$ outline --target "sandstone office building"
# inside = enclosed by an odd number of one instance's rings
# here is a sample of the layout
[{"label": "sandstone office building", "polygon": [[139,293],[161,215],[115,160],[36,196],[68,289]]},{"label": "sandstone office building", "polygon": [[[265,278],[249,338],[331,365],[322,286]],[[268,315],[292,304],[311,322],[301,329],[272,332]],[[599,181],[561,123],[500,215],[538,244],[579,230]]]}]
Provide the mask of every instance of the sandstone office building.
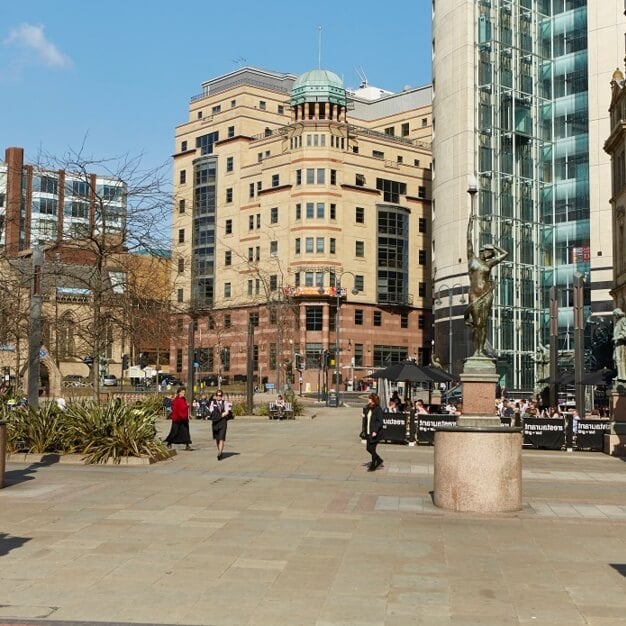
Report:
[{"label": "sandstone office building", "polygon": [[[339,76],[320,68],[299,76],[246,67],[203,83],[201,94],[190,99],[188,120],[176,128],[174,163],[175,194],[172,235],[174,327],[170,366],[184,377],[191,365],[200,377],[218,372],[231,378],[245,374],[250,357],[256,378],[281,386],[289,382],[311,389],[335,385],[338,371],[342,386],[365,376],[373,369],[411,356],[428,363],[431,349],[430,233],[431,87],[409,88],[394,94],[363,84],[354,91],[347,90]],[[252,351],[247,348],[249,328],[254,328]]]}]

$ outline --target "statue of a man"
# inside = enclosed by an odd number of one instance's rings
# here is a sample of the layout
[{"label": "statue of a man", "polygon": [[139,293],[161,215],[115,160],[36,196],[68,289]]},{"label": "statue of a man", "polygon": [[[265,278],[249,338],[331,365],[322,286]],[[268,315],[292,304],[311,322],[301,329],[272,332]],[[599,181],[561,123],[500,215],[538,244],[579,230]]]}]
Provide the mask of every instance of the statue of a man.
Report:
[{"label": "statue of a man", "polygon": [[474,252],[473,241],[474,222],[475,216],[472,211],[469,218],[467,234],[467,247],[469,284],[469,304],[464,313],[465,324],[473,329],[471,333],[474,356],[486,356],[484,350],[487,337],[488,322],[491,312],[493,300],[494,284],[491,278],[491,269],[507,257],[508,252],[497,246],[488,244],[481,248],[477,257]]},{"label": "statue of a man", "polygon": [[617,371],[616,379],[626,381],[626,318],[625,314],[621,308],[617,308],[612,312],[615,318],[613,334],[613,354],[614,364]]}]

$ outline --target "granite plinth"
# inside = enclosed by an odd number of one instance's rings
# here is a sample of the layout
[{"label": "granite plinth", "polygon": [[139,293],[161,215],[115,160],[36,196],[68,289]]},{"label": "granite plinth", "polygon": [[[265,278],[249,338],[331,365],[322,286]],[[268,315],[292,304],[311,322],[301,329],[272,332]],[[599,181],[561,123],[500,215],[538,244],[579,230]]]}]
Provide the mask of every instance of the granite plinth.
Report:
[{"label": "granite plinth", "polygon": [[518,511],[522,508],[522,434],[520,428],[479,428],[457,427],[453,428],[437,428],[435,435],[434,466],[434,504],[440,508],[460,512],[492,513]]},{"label": "granite plinth", "polygon": [[614,387],[610,393],[611,417],[610,431],[604,435],[603,449],[604,453],[614,456],[622,457],[626,455],[626,382],[622,381],[614,381]]},{"label": "granite plinth", "polygon": [[495,401],[496,387],[499,377],[491,360],[484,357],[471,357],[465,361],[464,370],[460,375],[460,379],[463,385],[463,415],[495,417]]}]

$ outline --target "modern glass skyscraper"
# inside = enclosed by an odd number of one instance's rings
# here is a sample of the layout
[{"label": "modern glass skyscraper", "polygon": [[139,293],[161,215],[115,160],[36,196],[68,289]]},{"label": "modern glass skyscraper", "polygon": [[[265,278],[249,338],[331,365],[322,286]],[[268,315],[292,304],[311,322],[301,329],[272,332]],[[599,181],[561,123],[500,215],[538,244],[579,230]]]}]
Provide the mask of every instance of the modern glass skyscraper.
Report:
[{"label": "modern glass skyscraper", "polygon": [[555,286],[558,303],[558,344],[560,365],[566,365],[573,354],[573,286],[575,273],[584,278],[585,317],[611,310],[611,275],[610,176],[608,160],[601,147],[608,133],[608,85],[621,44],[620,27],[624,7],[614,0],[594,4],[581,0],[436,0],[433,4],[434,162],[433,265],[435,294],[442,294],[435,306],[435,350],[445,365],[450,340],[453,370],[459,371],[467,350],[459,297],[466,283],[465,239],[470,200],[467,190],[467,176],[476,176],[477,241],[481,246],[493,242],[508,251],[508,258],[495,270],[496,292],[489,339],[497,356],[501,383],[509,388],[532,390],[537,379],[536,354],[549,341],[549,292]]}]

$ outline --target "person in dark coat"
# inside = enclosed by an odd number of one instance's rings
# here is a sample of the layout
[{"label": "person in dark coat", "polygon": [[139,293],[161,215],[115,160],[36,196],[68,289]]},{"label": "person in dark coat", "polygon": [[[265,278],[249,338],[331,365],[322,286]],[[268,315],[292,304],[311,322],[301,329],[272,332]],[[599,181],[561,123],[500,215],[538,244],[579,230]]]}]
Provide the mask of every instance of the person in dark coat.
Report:
[{"label": "person in dark coat", "polygon": [[175,397],[172,401],[171,406],[171,428],[169,433],[165,440],[168,448],[171,448],[172,444],[185,444],[185,450],[192,451],[189,424],[189,405],[185,397],[186,387],[179,387]]},{"label": "person in dark coat", "polygon": [[232,409],[232,405],[224,397],[221,389],[216,392],[209,408],[209,412],[212,422],[213,437],[216,443],[217,449],[217,460],[220,461],[223,459],[223,450],[226,437],[228,416]]},{"label": "person in dark coat", "polygon": [[383,460],[378,454],[376,449],[382,435],[383,423],[383,412],[380,406],[380,399],[377,394],[371,393],[368,397],[368,403],[365,418],[365,432],[367,436],[366,448],[371,457],[371,461],[368,467],[368,471],[374,471],[383,464]]}]

